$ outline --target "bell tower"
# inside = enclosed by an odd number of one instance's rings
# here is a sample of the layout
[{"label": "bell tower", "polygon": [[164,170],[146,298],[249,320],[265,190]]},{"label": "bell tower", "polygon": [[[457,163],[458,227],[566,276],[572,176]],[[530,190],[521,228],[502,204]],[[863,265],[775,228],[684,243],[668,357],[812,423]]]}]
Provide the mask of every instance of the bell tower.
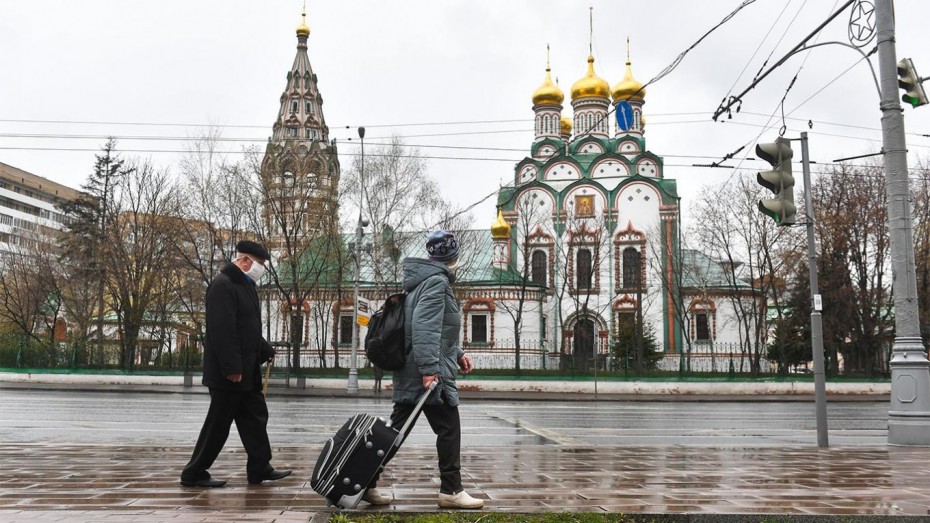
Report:
[{"label": "bell tower", "polygon": [[296,28],[297,52],[292,66],[286,75],[286,85],[280,97],[280,107],[261,165],[262,179],[265,189],[265,214],[272,244],[279,249],[287,238],[297,239],[316,236],[335,227],[338,215],[337,194],[340,170],[335,141],[331,142],[322,109],[323,99],[308,56],[308,43],[310,29],[306,22],[306,7],[304,6],[301,22]]}]

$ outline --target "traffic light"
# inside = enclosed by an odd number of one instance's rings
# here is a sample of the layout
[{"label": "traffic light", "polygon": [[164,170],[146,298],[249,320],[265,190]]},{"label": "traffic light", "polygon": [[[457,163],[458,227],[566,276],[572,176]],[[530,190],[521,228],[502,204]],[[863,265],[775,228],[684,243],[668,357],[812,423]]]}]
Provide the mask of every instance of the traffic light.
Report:
[{"label": "traffic light", "polygon": [[793,155],[789,140],[779,137],[775,143],[756,144],[756,153],[759,157],[772,165],[774,170],[758,172],[757,177],[758,183],[775,194],[775,198],[759,200],[758,206],[761,212],[773,218],[779,226],[787,226],[796,223],[796,209],[793,190],[794,182],[792,171],[791,159]]},{"label": "traffic light", "polygon": [[921,83],[923,81],[918,74],[911,59],[904,58],[897,63],[897,70],[899,77],[898,83],[900,88],[905,89],[905,94],[901,96],[903,101],[908,103],[915,108],[928,103],[928,97]]}]

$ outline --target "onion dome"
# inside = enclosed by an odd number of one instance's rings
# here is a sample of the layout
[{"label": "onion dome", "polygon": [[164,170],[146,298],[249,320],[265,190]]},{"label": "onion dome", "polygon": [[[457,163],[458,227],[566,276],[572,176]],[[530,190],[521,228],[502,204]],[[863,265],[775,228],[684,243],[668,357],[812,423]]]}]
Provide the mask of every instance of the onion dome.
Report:
[{"label": "onion dome", "polygon": [[560,121],[561,129],[561,133],[570,135],[572,131],[573,127],[573,123],[571,118],[567,116],[562,116]]},{"label": "onion dome", "polygon": [[557,85],[552,82],[550,74],[550,69],[547,65],[546,72],[546,77],[544,82],[539,88],[535,90],[532,96],[532,101],[534,105],[560,105],[564,99],[564,95]]},{"label": "onion dome", "polygon": [[624,100],[643,100],[645,96],[646,92],[642,84],[634,78],[631,69],[631,62],[627,59],[626,66],[626,70],[624,78],[614,86],[611,93],[614,102],[618,102]]},{"label": "onion dome", "polygon": [[511,226],[504,218],[501,210],[499,210],[497,218],[491,226],[491,231],[492,239],[498,240],[503,239],[508,239],[510,236]]},{"label": "onion dome", "polygon": [[310,28],[306,24],[306,15],[305,10],[302,14],[302,18],[301,22],[296,29],[296,33],[298,37],[308,37],[310,33]]},{"label": "onion dome", "polygon": [[606,81],[595,74],[594,67],[594,57],[589,55],[587,60],[588,64],[588,70],[585,76],[574,83],[571,90],[571,96],[572,100],[585,97],[593,97],[610,98],[610,89],[609,85]]}]

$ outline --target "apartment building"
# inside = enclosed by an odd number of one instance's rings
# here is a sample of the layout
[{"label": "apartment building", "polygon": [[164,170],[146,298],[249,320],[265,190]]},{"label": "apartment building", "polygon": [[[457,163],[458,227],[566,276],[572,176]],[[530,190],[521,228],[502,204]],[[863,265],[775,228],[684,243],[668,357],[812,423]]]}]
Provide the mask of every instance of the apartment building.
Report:
[{"label": "apartment building", "polygon": [[57,183],[15,167],[0,162],[0,251],[10,250],[16,246],[28,248],[35,246],[35,238],[45,232],[62,229],[67,218],[57,207],[59,202],[76,198],[80,195],[80,191]]}]

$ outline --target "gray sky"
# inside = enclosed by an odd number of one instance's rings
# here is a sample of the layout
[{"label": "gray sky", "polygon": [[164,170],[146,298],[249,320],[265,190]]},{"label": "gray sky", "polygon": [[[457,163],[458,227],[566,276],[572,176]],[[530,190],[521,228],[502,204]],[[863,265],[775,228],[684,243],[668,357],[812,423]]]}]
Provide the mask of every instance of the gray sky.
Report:
[{"label": "gray sky", "polygon": [[[627,35],[631,38],[634,76],[644,84],[738,5],[739,1],[501,0],[309,0],[309,54],[324,101],[323,110],[346,168],[358,151],[356,126],[367,126],[366,147],[396,132],[429,157],[478,158],[482,160],[432,158],[428,163],[446,198],[468,206],[512,180],[514,163],[526,155],[533,137],[531,93],[543,82],[548,42],[553,71],[566,95],[564,114],[570,115],[570,85],[585,74],[589,40],[589,6],[594,6],[593,43],[596,73],[613,85],[623,77]],[[183,151],[185,141],[132,139],[128,137],[190,137],[208,125],[224,126],[223,137],[264,141],[269,136],[296,47],[295,27],[300,21],[301,0],[24,1],[0,0],[0,161],[77,188],[93,168],[93,151],[25,150],[21,148],[98,149],[107,135],[119,136],[121,150]],[[715,159],[679,156],[721,157],[756,139],[773,141],[781,124],[777,106],[794,74],[801,72],[785,103],[789,138],[808,130],[812,160],[824,162],[881,149],[879,100],[868,67],[854,50],[829,45],[791,59],[744,99],[741,112],[725,123],[714,123],[710,116],[727,93],[743,91],[770,53],[773,62],[815,28],[841,1],[824,0],[757,0],[706,39],[668,76],[646,89],[647,148],[666,159],[666,177],[677,178],[685,209],[704,185],[727,181],[735,171],[689,167]],[[911,57],[923,76],[930,75],[929,1],[897,0],[897,57]],[[904,109],[911,163],[930,154],[930,118],[930,106]],[[822,32],[819,41],[847,41],[848,13],[842,14]],[[474,210],[475,227],[489,226],[494,217],[494,197]],[[177,164],[176,152],[136,153],[168,168]],[[756,171],[763,163],[739,159],[753,151],[749,146],[729,164]],[[221,147],[234,153],[249,142],[227,141]],[[24,134],[90,136],[94,138],[15,137]],[[106,124],[43,122],[38,121],[111,122]]]}]

